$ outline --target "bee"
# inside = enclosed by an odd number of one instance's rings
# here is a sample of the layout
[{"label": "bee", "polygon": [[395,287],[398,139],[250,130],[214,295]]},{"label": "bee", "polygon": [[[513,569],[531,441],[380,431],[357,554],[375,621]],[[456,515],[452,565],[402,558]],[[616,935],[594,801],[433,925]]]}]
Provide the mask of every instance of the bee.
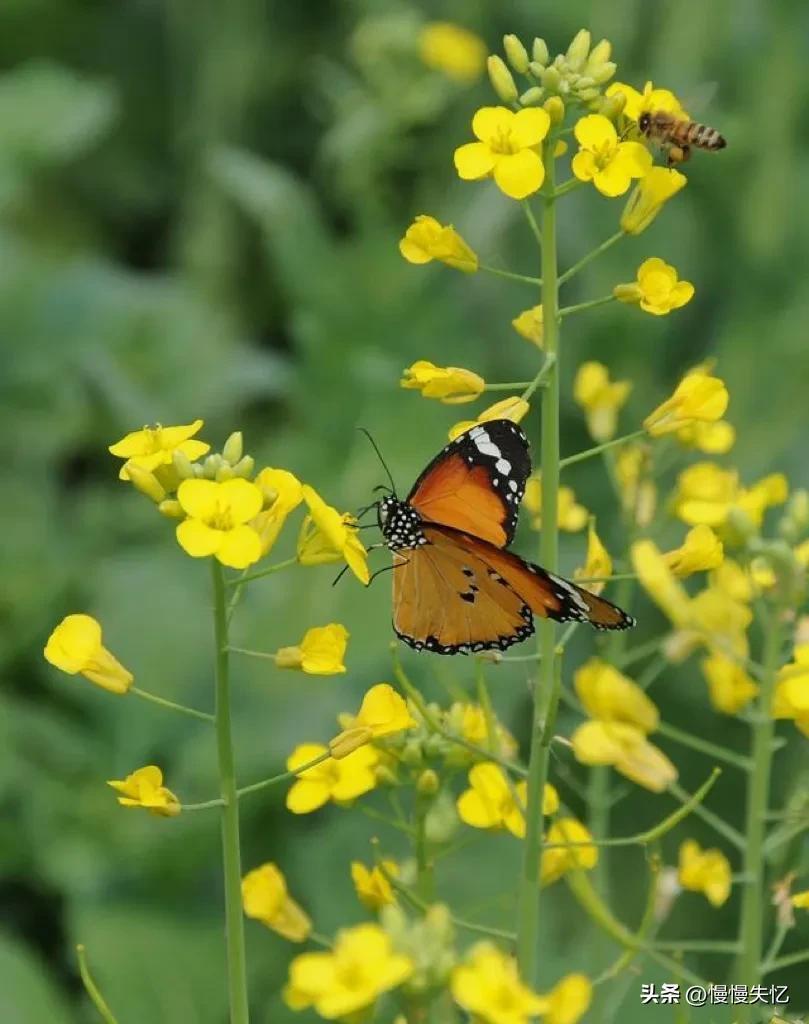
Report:
[{"label": "bee", "polygon": [[725,148],[727,143],[724,137],[715,129],[697,122],[681,119],[666,111],[641,112],[638,122],[638,128],[642,135],[651,140],[656,141],[666,149],[668,166],[684,162],[689,159],[692,146],[713,152]]}]

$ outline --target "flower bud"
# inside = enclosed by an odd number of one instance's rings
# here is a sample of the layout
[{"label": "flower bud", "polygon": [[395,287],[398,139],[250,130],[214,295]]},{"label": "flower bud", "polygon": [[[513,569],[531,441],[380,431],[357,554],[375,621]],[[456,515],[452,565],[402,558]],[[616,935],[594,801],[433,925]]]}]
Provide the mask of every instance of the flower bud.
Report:
[{"label": "flower bud", "polygon": [[227,439],[222,450],[222,456],[225,461],[233,465],[241,460],[243,453],[243,438],[240,430],[232,433]]},{"label": "flower bud", "polygon": [[126,464],[126,469],[130,480],[136,489],[158,504],[166,498],[166,492],[153,473],[138,466],[131,461]]},{"label": "flower bud", "polygon": [[454,800],[447,791],[441,791],[435,798],[425,817],[425,837],[429,843],[439,845],[446,843],[451,839],[457,830],[459,823],[459,819]]},{"label": "flower bud", "polygon": [[491,84],[498,97],[505,103],[512,103],[518,99],[518,91],[512,75],[505,63],[498,55],[489,55],[487,62],[487,66]]},{"label": "flower bud", "polygon": [[541,79],[542,75],[545,70],[545,66],[537,62],[533,61],[529,63],[529,73],[537,79]]},{"label": "flower bud", "polygon": [[756,527],[749,515],[745,510],[735,504],[730,508],[727,518],[727,523],[729,530],[735,537],[743,542],[748,541],[756,535]]},{"label": "flower bud", "polygon": [[586,64],[585,69],[588,74],[595,68],[609,60],[612,50],[611,43],[606,39],[602,39],[591,50]]},{"label": "flower bud", "polygon": [[246,479],[250,479],[255,467],[255,459],[249,455],[245,455],[235,463],[232,468],[235,476]]},{"label": "flower bud", "polygon": [[548,47],[544,39],[538,37],[534,39],[532,47],[532,56],[534,61],[543,66],[548,64],[549,56],[549,52]]},{"label": "flower bud", "polygon": [[543,108],[548,114],[552,124],[559,124],[564,120],[565,114],[565,106],[563,100],[558,96],[551,96],[543,103]]},{"label": "flower bud", "polygon": [[158,511],[167,518],[181,519],[185,518],[185,512],[177,499],[165,499],[158,504]]},{"label": "flower bud", "polygon": [[191,479],[195,474],[194,465],[184,453],[176,448],[172,454],[172,460],[173,466],[180,480]]},{"label": "flower bud", "polygon": [[617,64],[614,62],[607,61],[602,64],[594,68],[588,73],[590,78],[597,84],[602,85],[606,83],[609,79],[613,77],[617,69]]},{"label": "flower bud", "polygon": [[416,783],[416,792],[423,796],[433,796],[439,791],[440,785],[440,781],[436,772],[432,769],[425,769],[419,776]]},{"label": "flower bud", "polygon": [[504,35],[503,44],[507,59],[513,70],[518,73],[523,74],[528,70],[529,58],[526,48],[515,34]]},{"label": "flower bud", "polygon": [[216,482],[223,482],[227,480],[233,479],[236,475],[231,465],[223,462],[216,471],[215,478]]},{"label": "flower bud", "polygon": [[576,35],[568,48],[566,55],[566,59],[570,69],[576,71],[581,70],[588,58],[591,42],[590,32],[585,29],[581,29]]},{"label": "flower bud", "polygon": [[403,763],[409,766],[415,767],[422,763],[422,754],[421,745],[418,740],[409,739],[402,750],[401,759]]},{"label": "flower bud", "polygon": [[596,99],[600,94],[599,90],[595,87],[583,89],[578,92],[579,98],[584,102],[589,102]]},{"label": "flower bud", "polygon": [[559,92],[562,81],[562,77],[558,68],[551,66],[544,69],[541,75],[541,81],[544,88],[551,92]]},{"label": "flower bud", "polygon": [[373,739],[373,730],[364,726],[355,726],[343,731],[329,742],[329,751],[332,757],[336,760],[344,758]]},{"label": "flower bud", "polygon": [[204,460],[203,467],[203,475],[208,479],[214,479],[217,471],[222,463],[222,456],[218,453],[212,453]]},{"label": "flower bud", "polygon": [[520,102],[522,106],[535,106],[542,103],[544,95],[544,91],[541,87],[535,86],[530,88],[520,96]]},{"label": "flower bud", "polygon": [[619,92],[607,97],[603,98],[599,108],[598,112],[613,122],[622,114],[626,104],[626,97],[624,93]]}]

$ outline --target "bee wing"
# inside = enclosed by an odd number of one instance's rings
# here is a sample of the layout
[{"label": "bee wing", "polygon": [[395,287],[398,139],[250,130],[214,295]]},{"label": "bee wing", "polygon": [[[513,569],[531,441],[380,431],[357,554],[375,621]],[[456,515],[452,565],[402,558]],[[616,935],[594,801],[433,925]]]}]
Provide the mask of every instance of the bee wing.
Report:
[{"label": "bee wing", "polygon": [[718,93],[719,85],[717,81],[706,81],[689,87],[682,92],[674,91],[680,100],[683,110],[688,112],[688,117],[694,119],[702,115],[712,104]]}]

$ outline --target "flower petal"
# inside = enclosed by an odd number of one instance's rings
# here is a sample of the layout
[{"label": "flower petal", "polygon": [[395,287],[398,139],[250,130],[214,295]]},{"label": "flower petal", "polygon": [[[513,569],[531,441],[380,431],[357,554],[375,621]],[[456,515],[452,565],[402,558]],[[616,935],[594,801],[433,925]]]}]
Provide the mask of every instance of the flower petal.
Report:
[{"label": "flower petal", "polygon": [[182,481],[177,492],[177,498],[184,511],[191,517],[197,519],[204,519],[214,514],[217,506],[216,502],[219,484],[211,480],[203,479],[190,479]]},{"label": "flower petal", "polygon": [[597,166],[595,158],[593,154],[586,150],[581,150],[573,156],[571,163],[571,168],[574,175],[578,180],[584,181],[588,181],[592,180],[597,170]]},{"label": "flower petal", "polygon": [[454,153],[454,163],[459,176],[465,180],[478,180],[490,174],[495,164],[495,156],[485,144],[478,142],[466,144],[456,149]]},{"label": "flower petal", "polygon": [[176,535],[179,545],[192,557],[205,557],[215,554],[219,549],[223,539],[223,533],[210,527],[199,519],[189,518],[178,524],[176,531]]},{"label": "flower petal", "polygon": [[260,489],[253,483],[241,478],[234,478],[219,484],[217,497],[219,505],[229,511],[233,523],[239,524],[245,523],[258,514],[263,504],[263,495]]},{"label": "flower petal", "polygon": [[528,148],[515,154],[500,157],[495,165],[493,174],[496,183],[503,193],[514,199],[522,199],[535,192],[541,187],[545,176],[545,170],[539,154]]},{"label": "flower petal", "polygon": [[511,128],[511,140],[522,148],[526,148],[538,145],[547,135],[550,125],[550,117],[544,109],[535,107],[520,110],[514,116]]},{"label": "flower petal", "polygon": [[224,565],[237,569],[244,569],[258,561],[262,553],[261,539],[254,529],[246,525],[240,525],[233,529],[221,534],[221,542],[216,554],[219,561]]},{"label": "flower petal", "polygon": [[575,138],[583,148],[591,150],[616,147],[618,143],[618,138],[616,130],[612,123],[603,115],[593,114],[580,118],[575,125],[574,132]]},{"label": "flower petal", "polygon": [[482,142],[486,143],[491,139],[510,132],[514,129],[516,121],[515,113],[503,106],[483,107],[477,110],[472,120],[472,131],[476,138]]}]

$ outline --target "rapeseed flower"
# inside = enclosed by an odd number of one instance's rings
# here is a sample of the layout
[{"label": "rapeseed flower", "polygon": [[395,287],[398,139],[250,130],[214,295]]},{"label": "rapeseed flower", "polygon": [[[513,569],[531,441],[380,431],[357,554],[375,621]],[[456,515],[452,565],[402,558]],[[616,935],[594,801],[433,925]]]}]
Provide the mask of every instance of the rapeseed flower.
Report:
[{"label": "rapeseed flower", "polygon": [[443,225],[433,217],[426,215],[418,215],[409,227],[399,243],[400,254],[411,264],[425,264],[436,260],[456,269],[469,273],[478,271],[478,256],[451,225]]},{"label": "rapeseed flower", "polygon": [[353,517],[342,515],[324,501],[311,486],[304,484],[302,488],[303,497],[309,509],[309,514],[302,524],[298,539],[297,552],[298,561],[303,565],[314,565],[344,560],[354,574],[366,586],[370,578],[367,560],[367,553],[359,538]]},{"label": "rapeseed flower", "polygon": [[543,850],[541,859],[540,880],[542,885],[549,885],[556,881],[570,870],[591,870],[598,862],[598,847],[591,844],[593,837],[586,827],[576,819],[571,817],[560,817],[552,823],[544,838],[545,844],[554,844]]},{"label": "rapeseed flower", "polygon": [[738,714],[758,693],[759,687],[755,682],[735,660],[717,651],[714,651],[700,662],[700,667],[708,685],[709,697],[712,705],[718,712],[729,715]]},{"label": "rapeseed flower", "polygon": [[263,510],[249,523],[258,535],[260,540],[262,557],[269,553],[276,541],[290,513],[296,509],[303,499],[303,485],[293,474],[285,470],[265,467],[256,475],[254,482],[263,495]]},{"label": "rapeseed flower", "polygon": [[608,368],[599,362],[589,361],[579,367],[574,382],[574,398],[578,405],[584,410],[588,429],[593,439],[600,443],[611,439],[615,436],[618,414],[629,396],[632,386],[629,381],[610,381]]},{"label": "rapeseed flower", "polygon": [[578,696],[588,715],[594,719],[610,722],[621,722],[632,725],[646,733],[655,732],[659,723],[659,710],[641,688],[611,665],[593,656],[574,673],[574,685]]},{"label": "rapeseed flower", "polygon": [[389,683],[380,683],[370,688],[364,695],[359,712],[352,718],[345,716],[340,723],[345,722],[345,729],[329,743],[329,748],[334,758],[342,758],[366,743],[417,726],[416,722],[411,715],[406,702]]},{"label": "rapeseed flower", "polygon": [[541,1007],[538,1012],[545,1024],[576,1024],[589,1008],[592,997],[592,984],[584,974],[572,973],[561,979],[549,993],[540,996]]},{"label": "rapeseed flower", "polygon": [[724,904],[730,895],[731,881],[731,868],[728,860],[722,852],[715,848],[703,850],[695,840],[686,840],[680,845],[678,879],[681,886],[690,891],[702,892],[714,908]]},{"label": "rapeseed flower", "polygon": [[648,741],[643,729],[623,721],[606,721],[592,720],[584,723],[575,730],[571,738],[574,754],[581,763],[589,765],[612,765],[618,772],[634,782],[654,792],[663,792],[677,777],[677,770],[664,753]]},{"label": "rapeseed flower", "polygon": [[491,1024],[527,1024],[539,1014],[543,1005],[542,998],[521,981],[516,961],[487,942],[476,943],[462,963],[456,966],[451,975],[450,988],[454,999],[474,1020]]},{"label": "rapeseed flower", "polygon": [[297,779],[287,793],[286,807],[295,814],[306,814],[318,809],[330,801],[340,804],[348,803],[375,788],[377,780],[375,770],[378,759],[378,753],[370,746],[364,746],[339,759],[329,756],[313,767],[299,772],[303,766],[329,753],[329,748],[320,744],[308,743],[298,745],[286,761],[287,770],[297,772]]},{"label": "rapeseed flower", "polygon": [[652,81],[647,81],[642,92],[629,85],[619,82],[614,82],[607,88],[605,95],[609,98],[619,93],[623,95],[625,102],[623,113],[629,119],[636,122],[640,119],[641,114],[661,111],[669,113],[681,120],[689,120],[688,115],[683,109],[674,93],[666,89],[654,88]]},{"label": "rapeseed flower", "polygon": [[421,59],[426,66],[443,74],[462,85],[470,84],[480,77],[486,64],[487,51],[486,44],[476,35],[462,26],[450,22],[436,21],[424,25],[419,35],[418,46]]},{"label": "rapeseed flower", "polygon": [[543,309],[541,304],[526,309],[510,322],[515,331],[522,337],[541,348],[543,344]]},{"label": "rapeseed flower", "polygon": [[689,530],[681,547],[667,553],[664,557],[669,567],[677,578],[685,578],[697,572],[716,569],[722,564],[724,556],[723,544],[709,525],[701,524]]},{"label": "rapeseed flower", "polygon": [[580,148],[573,158],[571,167],[575,177],[583,181],[591,181],[602,195],[613,197],[624,194],[628,189],[633,179],[643,178],[652,166],[652,159],[645,147],[636,142],[620,140],[614,125],[604,115],[590,114],[578,120],[574,129],[574,134]]},{"label": "rapeseed flower", "polygon": [[186,553],[195,558],[213,556],[224,565],[238,569],[244,569],[258,560],[262,553],[262,545],[258,533],[247,523],[259,514],[264,500],[261,490],[256,485],[241,478],[235,478],[220,482],[204,479],[183,480],[177,491],[177,499],[187,516],[176,528],[177,540]]},{"label": "rapeseed flower", "polygon": [[[585,580],[608,577],[612,574],[613,566],[612,559],[596,531],[595,518],[591,517],[588,528],[588,540],[585,566],[574,571],[574,579]],[[604,589],[605,582],[585,583],[588,591],[598,594]]]},{"label": "rapeseed flower", "polygon": [[384,906],[396,903],[396,897],[389,878],[398,876],[399,872],[398,866],[395,861],[387,859],[382,861],[380,865],[375,865],[368,869],[363,863],[356,861],[351,862],[351,876],[358,899],[368,909],[372,911],[378,911]]},{"label": "rapeseed flower", "polygon": [[620,219],[621,230],[626,234],[637,235],[646,229],[657,216],[665,204],[687,184],[687,178],[677,170],[656,166],[650,169],[640,180],[631,193]]},{"label": "rapeseed flower", "polygon": [[498,401],[481,412],[475,420],[460,421],[451,427],[448,433],[449,439],[453,440],[473,427],[479,424],[488,422],[495,419],[508,419],[515,423],[520,423],[530,409],[529,403],[519,396],[515,396]]},{"label": "rapeseed flower", "polygon": [[203,420],[197,419],[192,423],[179,426],[165,427],[158,425],[153,427],[145,426],[140,430],[129,433],[108,448],[111,454],[126,460],[119,472],[119,479],[130,480],[129,464],[145,471],[152,472],[160,467],[172,464],[174,453],[178,452],[192,462],[204,455],[210,450],[210,445],[193,438],[204,426]]},{"label": "rapeseed flower", "polygon": [[322,675],[331,675],[345,672],[344,658],[349,634],[345,627],[340,624],[332,623],[326,626],[310,628],[305,634],[299,645],[279,649],[275,656],[276,666],[280,668],[297,669],[309,674]]},{"label": "rapeseed flower", "polygon": [[[524,810],[527,794],[527,783],[524,779],[510,787],[504,769],[492,762],[482,762],[473,766],[468,773],[470,787],[460,795],[457,801],[457,810],[462,821],[471,827],[483,829],[506,829],[519,838],[525,838]],[[554,814],[559,806],[558,794],[552,785],[546,783],[543,795],[543,814]]]},{"label": "rapeseed flower", "polygon": [[702,374],[693,373],[683,377],[671,397],[650,413],[643,422],[644,429],[652,436],[656,437],[675,432],[685,425],[695,420],[711,422],[721,419],[727,408],[729,397],[726,386],[721,379]]},{"label": "rapeseed flower", "polygon": [[72,614],[64,618],[52,632],[44,649],[44,657],[51,664],[70,675],[80,674],[96,685],[112,693],[126,694],[135,678],[102,644],[102,628],[96,619],[84,614]]},{"label": "rapeseed flower", "polygon": [[458,404],[473,401],[485,390],[485,380],[473,371],[456,367],[439,367],[426,360],[419,360],[404,370],[400,384],[402,388],[419,390],[423,397],[437,399],[446,404]]},{"label": "rapeseed flower", "polygon": [[276,864],[269,862],[247,873],[241,881],[242,902],[245,915],[262,923],[289,941],[294,942],[304,942],[312,931],[312,923],[309,917],[289,894],[285,878]]},{"label": "rapeseed flower", "polygon": [[550,117],[543,109],[527,108],[514,112],[505,107],[481,107],[472,118],[472,129],[477,141],[462,146],[455,150],[454,160],[459,176],[465,180],[478,180],[492,176],[503,193],[513,199],[523,199],[538,190],[544,182],[545,171],[538,147],[549,131]]},{"label": "rapeseed flower", "polygon": [[119,794],[117,798],[120,805],[126,807],[141,807],[156,816],[172,817],[178,815],[181,809],[180,802],[173,792],[163,786],[163,774],[159,767],[152,765],[135,770],[123,780],[110,780],[106,783]]},{"label": "rapeseed flower", "polygon": [[623,303],[639,305],[642,310],[657,316],[665,315],[689,302],[694,294],[694,287],[691,282],[679,280],[676,269],[659,258],[653,257],[645,260],[638,269],[635,283],[616,285],[612,294]]},{"label": "rapeseed flower", "polygon": [[[572,488],[567,486],[562,486],[558,488],[557,511],[557,520],[559,529],[569,532],[578,532],[588,524],[589,514],[586,508],[578,503]],[[529,478],[526,484],[523,506],[532,515],[531,524],[534,529],[541,529],[542,521],[542,495],[541,478],[537,475]]]}]

